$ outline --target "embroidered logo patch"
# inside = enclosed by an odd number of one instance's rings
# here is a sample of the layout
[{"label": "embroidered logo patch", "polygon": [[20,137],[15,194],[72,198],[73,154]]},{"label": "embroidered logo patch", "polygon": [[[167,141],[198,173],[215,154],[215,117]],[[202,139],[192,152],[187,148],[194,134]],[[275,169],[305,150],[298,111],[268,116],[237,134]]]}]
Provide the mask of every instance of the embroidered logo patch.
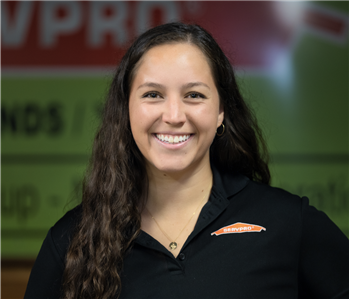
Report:
[{"label": "embroidered logo patch", "polygon": [[266,228],[254,224],[250,224],[239,222],[236,223],[228,226],[223,227],[220,229],[210,234],[218,236],[222,234],[242,233],[249,232],[261,232],[262,230],[266,231]]}]

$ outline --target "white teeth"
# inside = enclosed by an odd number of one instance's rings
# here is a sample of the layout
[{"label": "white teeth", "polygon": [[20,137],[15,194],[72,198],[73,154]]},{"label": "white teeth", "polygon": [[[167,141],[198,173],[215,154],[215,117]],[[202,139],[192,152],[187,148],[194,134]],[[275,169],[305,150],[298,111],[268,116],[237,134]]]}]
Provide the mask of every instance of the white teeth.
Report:
[{"label": "white teeth", "polygon": [[156,137],[160,140],[167,143],[174,144],[175,144],[186,141],[187,140],[190,138],[190,135],[175,136],[159,134],[156,134]]}]

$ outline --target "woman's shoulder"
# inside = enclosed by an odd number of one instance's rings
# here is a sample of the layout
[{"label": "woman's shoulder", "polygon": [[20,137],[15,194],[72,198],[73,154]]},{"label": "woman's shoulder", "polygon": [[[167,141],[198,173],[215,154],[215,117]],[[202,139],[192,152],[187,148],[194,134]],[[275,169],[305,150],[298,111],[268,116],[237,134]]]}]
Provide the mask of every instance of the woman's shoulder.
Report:
[{"label": "woman's shoulder", "polygon": [[68,211],[63,217],[59,219],[56,223],[50,230],[50,235],[54,243],[56,248],[61,254],[65,254],[66,251],[70,243],[70,240],[74,231],[78,224],[81,218],[82,214],[82,208],[81,204]]},{"label": "woman's shoulder", "polygon": [[280,199],[291,202],[300,202],[300,197],[289,192],[283,189],[275,187],[262,183],[256,181],[251,179],[239,172],[233,170],[221,169],[217,167],[213,163],[212,168],[214,183],[214,188],[229,198],[236,195],[248,195],[250,199],[255,199],[261,201],[271,202],[276,200],[280,202]]},{"label": "woman's shoulder", "polygon": [[330,221],[325,213],[318,210],[309,203],[309,199],[303,194],[297,195],[281,188],[272,186],[251,180],[240,174],[232,173],[219,174],[220,184],[219,189],[225,193],[235,211],[238,210],[247,214],[245,215],[253,215],[262,221],[273,222],[277,222],[278,227],[288,226],[295,230],[300,232],[302,226],[309,226],[309,223],[315,223],[327,226]]},{"label": "woman's shoulder", "polygon": [[307,242],[311,240],[316,236],[320,239],[324,239],[324,235],[331,235],[343,241],[348,249],[348,239],[325,213],[312,205],[307,196],[301,195],[301,196],[293,194],[283,189],[252,181],[248,181],[243,198],[244,204],[249,206],[254,211],[270,222],[275,226],[288,230],[301,233],[303,241]]},{"label": "woman's shoulder", "polygon": [[265,203],[266,203],[278,206],[279,204],[286,205],[291,205],[296,207],[305,203],[309,204],[308,198],[306,196],[294,194],[286,190],[279,187],[276,187],[261,183],[254,181],[249,181],[247,185],[246,191],[252,194],[256,195],[256,199]]},{"label": "woman's shoulder", "polygon": [[239,173],[233,172],[225,172],[223,173],[216,173],[215,176],[217,182],[217,186],[220,191],[224,191],[225,195],[229,198],[235,197],[235,201],[240,200],[247,204],[248,203],[250,207],[256,207],[260,205],[268,206],[270,208],[280,208],[284,207],[286,209],[292,207],[299,210],[300,205],[308,203],[308,199],[291,193],[281,188],[275,187],[249,179],[249,178]]},{"label": "woman's shoulder", "polygon": [[65,214],[62,218],[60,218],[52,228],[52,233],[55,235],[60,235],[69,233],[78,223],[81,217],[82,213],[82,208],[81,204],[80,204],[75,207],[67,212]]}]

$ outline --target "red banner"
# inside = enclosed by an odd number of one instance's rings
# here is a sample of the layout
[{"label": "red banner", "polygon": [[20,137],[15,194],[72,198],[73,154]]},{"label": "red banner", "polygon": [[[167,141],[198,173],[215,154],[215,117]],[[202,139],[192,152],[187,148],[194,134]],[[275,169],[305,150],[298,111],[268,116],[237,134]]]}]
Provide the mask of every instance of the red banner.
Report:
[{"label": "red banner", "polygon": [[303,28],[307,27],[325,36],[330,36],[339,41],[346,37],[347,25],[346,18],[320,10],[310,8],[301,2],[290,2],[286,3],[270,1],[252,2],[212,2],[142,1],[138,2],[128,1],[92,1],[88,2],[72,1],[55,2],[51,1],[3,1],[1,14],[2,68],[75,67],[106,67],[116,65],[127,47],[135,36],[155,25],[175,20],[198,23],[211,32],[237,67],[264,69],[270,66],[279,54],[291,48],[292,43]]}]

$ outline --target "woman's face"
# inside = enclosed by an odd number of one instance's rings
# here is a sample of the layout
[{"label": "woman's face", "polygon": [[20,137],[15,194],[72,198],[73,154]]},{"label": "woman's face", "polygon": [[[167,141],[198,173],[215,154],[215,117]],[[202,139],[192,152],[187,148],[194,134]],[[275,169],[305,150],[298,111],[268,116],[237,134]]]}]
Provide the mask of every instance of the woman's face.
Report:
[{"label": "woman's face", "polygon": [[216,130],[222,123],[224,114],[220,106],[219,96],[214,81],[211,70],[204,54],[195,46],[184,43],[157,46],[149,50],[142,58],[135,73],[130,91],[129,106],[130,121],[133,137],[139,149],[145,158],[148,169],[159,170],[165,173],[179,172],[197,168],[209,163],[209,148],[215,136]]}]

